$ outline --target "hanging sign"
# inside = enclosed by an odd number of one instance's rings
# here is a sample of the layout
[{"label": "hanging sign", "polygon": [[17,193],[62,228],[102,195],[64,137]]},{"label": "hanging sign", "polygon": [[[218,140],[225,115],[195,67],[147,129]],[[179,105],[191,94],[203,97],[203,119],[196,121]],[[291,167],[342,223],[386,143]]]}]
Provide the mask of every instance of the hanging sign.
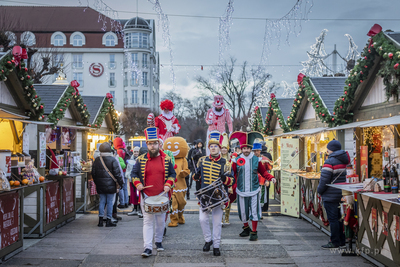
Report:
[{"label": "hanging sign", "polygon": [[54,182],[52,183],[48,183],[46,187],[46,220],[47,224],[59,218],[59,213],[60,197],[59,182]]},{"label": "hanging sign", "polygon": [[63,215],[69,214],[69,213],[73,212],[74,208],[74,178],[65,178],[63,181]]},{"label": "hanging sign", "polygon": [[9,192],[11,193],[2,194],[0,197],[0,227],[1,235],[0,233],[1,241],[1,249],[10,245],[18,241],[19,237],[19,192]]}]

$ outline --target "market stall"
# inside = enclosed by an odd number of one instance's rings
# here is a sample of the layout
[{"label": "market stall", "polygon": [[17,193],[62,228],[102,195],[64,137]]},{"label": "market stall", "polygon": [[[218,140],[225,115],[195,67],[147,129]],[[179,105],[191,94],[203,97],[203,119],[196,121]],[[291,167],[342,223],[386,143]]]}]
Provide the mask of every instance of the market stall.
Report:
[{"label": "market stall", "polygon": [[119,131],[118,115],[114,108],[111,94],[107,94],[106,96],[82,96],[83,100],[87,106],[88,111],[91,115],[88,126],[91,127],[90,131],[84,137],[83,142],[87,142],[87,151],[81,151],[86,158],[83,159],[87,162],[82,170],[85,174],[80,189],[82,193],[80,198],[77,197],[77,207],[76,212],[80,211],[85,212],[94,208],[99,204],[99,198],[97,194],[91,174],[92,161],[94,160],[93,156],[97,146],[100,143],[111,141],[115,138]]},{"label": "market stall", "polygon": [[76,198],[80,198],[82,194],[81,187],[83,180],[81,171],[82,151],[86,151],[86,143],[83,142],[83,137],[90,128],[86,126],[90,118],[90,114],[79,92],[78,88],[79,84],[74,80],[70,85],[66,83],[65,78],[61,70],[55,84],[49,85],[36,85],[36,91],[41,96],[44,103],[44,114],[47,115],[47,121],[53,124],[46,127],[45,132],[41,132],[39,137],[40,157],[40,167],[46,167],[46,178],[52,182],[47,184],[43,194],[45,200],[43,205],[46,211],[43,215],[43,232],[34,231],[33,234],[45,235],[75,218]]},{"label": "market stall", "polygon": [[33,173],[34,168],[31,159],[36,159],[30,155],[31,150],[37,150],[37,143],[34,137],[36,133],[28,130],[30,124],[41,124],[43,118],[42,103],[40,98],[36,93],[24,63],[20,61],[22,56],[27,53],[20,47],[16,47],[0,58],[0,136],[2,141],[0,145],[0,221],[0,259],[5,260],[15,254],[22,250],[23,242],[25,219],[27,215],[25,210],[24,195],[24,190],[35,187],[40,181],[38,172]]}]

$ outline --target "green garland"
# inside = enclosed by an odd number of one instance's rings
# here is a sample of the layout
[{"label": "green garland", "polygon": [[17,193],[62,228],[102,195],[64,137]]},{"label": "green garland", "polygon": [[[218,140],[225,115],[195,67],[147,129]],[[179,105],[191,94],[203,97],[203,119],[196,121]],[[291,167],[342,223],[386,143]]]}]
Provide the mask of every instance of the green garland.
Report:
[{"label": "green garland", "polygon": [[120,130],[120,126],[116,113],[112,99],[110,99],[106,98],[103,103],[102,107],[98,116],[97,117],[95,122],[91,126],[90,124],[87,126],[94,128],[99,129],[101,126],[107,113],[110,113],[112,119],[112,123],[115,130],[114,133],[118,134]]},{"label": "green garland", "polygon": [[288,132],[291,130],[290,129],[287,125],[284,118],[278,102],[274,95],[272,93],[271,98],[271,99],[269,103],[269,106],[265,121],[265,126],[263,130],[263,133],[267,135],[273,135],[273,131],[271,128],[271,124],[273,113],[275,112],[278,121],[280,126],[284,132]]},{"label": "green garland", "polygon": [[256,106],[253,112],[254,117],[255,117],[252,127],[252,131],[261,132],[262,132],[263,128],[262,116],[261,115],[260,108],[257,106]]},{"label": "green garland", "polygon": [[76,99],[75,100],[75,106],[79,112],[82,119],[83,125],[88,125],[90,116],[89,112],[87,110],[86,104],[84,104],[83,100],[79,92],[76,92],[74,87],[70,86],[69,85],[66,91],[57,104],[57,105],[53,110],[48,116],[48,122],[52,123],[55,127],[58,123],[58,121],[62,119],[65,115],[66,110],[67,110],[71,103],[72,98]]},{"label": "green garland", "polygon": [[389,40],[385,36],[383,32],[381,32],[372,37],[372,43],[369,47],[365,46],[362,54],[362,58],[358,59],[356,66],[350,71],[350,74],[346,81],[346,85],[344,88],[344,93],[335,103],[334,111],[335,119],[335,124],[338,125],[344,124],[352,121],[353,117],[353,113],[350,113],[348,109],[350,105],[354,102],[354,95],[359,85],[366,80],[374,64],[376,57],[380,56],[383,58],[380,69],[377,75],[379,75],[383,78],[383,82],[385,86],[387,101],[393,95],[398,95],[400,87],[400,50]]},{"label": "green garland", "polygon": [[309,77],[304,77],[302,81],[300,82],[299,87],[296,98],[295,97],[292,110],[287,120],[287,124],[290,131],[294,130],[298,128],[295,123],[296,118],[302,101],[307,97],[309,101],[312,105],[317,115],[322,122],[326,122],[331,128],[335,123],[335,119],[329,113],[328,109],[324,106],[321,98],[319,94],[315,91],[310,82]]},{"label": "green garland", "polygon": [[36,112],[28,112],[28,116],[33,120],[40,120],[44,119],[44,105],[41,101],[41,98],[37,94],[35,89],[33,85],[33,81],[28,74],[28,70],[25,66],[25,64],[22,60],[20,63],[20,67],[15,65],[15,62],[12,55],[10,54],[4,57],[0,62],[0,80],[5,82],[12,71],[16,72],[22,86],[24,93],[25,100],[29,103],[31,107]]}]

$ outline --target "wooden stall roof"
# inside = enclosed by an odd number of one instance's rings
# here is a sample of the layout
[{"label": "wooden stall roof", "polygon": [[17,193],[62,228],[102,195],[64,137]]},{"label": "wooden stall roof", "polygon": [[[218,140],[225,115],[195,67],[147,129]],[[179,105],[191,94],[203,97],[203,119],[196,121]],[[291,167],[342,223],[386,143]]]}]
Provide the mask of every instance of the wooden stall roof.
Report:
[{"label": "wooden stall roof", "polygon": [[292,105],[293,105],[294,98],[277,98],[278,103],[281,110],[284,118],[286,119],[289,116],[292,109]]},{"label": "wooden stall roof", "polygon": [[106,97],[104,96],[82,96],[84,103],[87,105],[88,111],[91,115],[89,122],[91,124],[93,124],[96,120],[100,112],[103,105],[104,101]]},{"label": "wooden stall roof", "polygon": [[68,85],[53,85],[35,84],[35,88],[37,92],[40,96],[42,100],[45,104],[44,106],[44,110],[45,116],[49,114],[53,111],[60,99],[68,88]]},{"label": "wooden stall roof", "polygon": [[343,93],[344,88],[347,77],[310,77],[311,84],[318,93],[323,101],[323,105],[329,110],[330,115],[333,115],[334,107],[336,101]]}]

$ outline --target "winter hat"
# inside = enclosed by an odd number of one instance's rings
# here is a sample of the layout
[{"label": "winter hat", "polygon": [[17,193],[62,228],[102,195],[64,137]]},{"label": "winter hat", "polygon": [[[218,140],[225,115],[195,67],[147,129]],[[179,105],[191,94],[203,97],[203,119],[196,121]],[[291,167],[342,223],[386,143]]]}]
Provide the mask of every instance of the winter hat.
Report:
[{"label": "winter hat", "polygon": [[329,142],[327,146],[327,149],[331,150],[332,152],[334,151],[341,150],[341,146],[340,142],[336,140],[333,140]]},{"label": "winter hat", "polygon": [[253,147],[252,150],[260,150],[261,151],[262,150],[262,146],[261,143],[253,143]]},{"label": "winter hat", "polygon": [[112,152],[111,145],[107,142],[105,142],[101,144],[99,150],[101,153],[105,153],[109,152],[108,153]]},{"label": "winter hat", "polygon": [[139,152],[140,151],[140,147],[134,147],[133,152]]}]

